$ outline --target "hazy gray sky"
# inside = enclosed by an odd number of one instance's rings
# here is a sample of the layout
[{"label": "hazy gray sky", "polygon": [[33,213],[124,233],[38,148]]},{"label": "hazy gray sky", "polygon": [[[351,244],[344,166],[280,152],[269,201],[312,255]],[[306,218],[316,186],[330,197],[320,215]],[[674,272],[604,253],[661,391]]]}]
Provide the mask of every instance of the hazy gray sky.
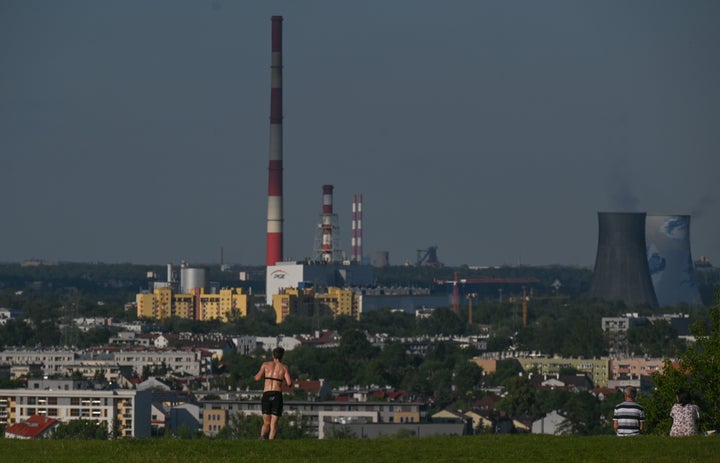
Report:
[{"label": "hazy gray sky", "polygon": [[335,185],[334,207],[339,219],[343,247],[350,256],[351,194],[364,194],[364,252],[369,256],[386,249],[393,264],[416,259],[416,251],[436,244],[440,260],[449,265],[550,264],[593,265],[597,243],[597,211],[691,214],[692,257],[706,256],[720,265],[720,226],[718,184],[720,161],[720,2],[713,0],[556,1],[552,0],[384,1],[76,0],[0,0],[0,262],[32,259],[163,264],[183,260],[196,264],[218,262],[223,247],[225,263],[264,264],[267,202],[271,15],[283,15],[285,258],[311,257],[325,183]]}]

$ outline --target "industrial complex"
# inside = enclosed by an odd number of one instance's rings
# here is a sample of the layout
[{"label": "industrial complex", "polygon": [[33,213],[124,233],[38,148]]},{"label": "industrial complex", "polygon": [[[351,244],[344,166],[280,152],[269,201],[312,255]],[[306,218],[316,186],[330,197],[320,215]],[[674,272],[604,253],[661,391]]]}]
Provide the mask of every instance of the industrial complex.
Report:
[{"label": "industrial complex", "polygon": [[[390,265],[387,251],[378,251],[371,266],[363,261],[363,194],[352,195],[351,247],[350,258],[346,258],[339,243],[339,220],[333,208],[334,185],[322,184],[322,200],[312,257],[302,261],[285,261],[283,247],[283,94],[282,16],[272,16],[271,23],[270,117],[265,284],[265,304],[273,307],[278,324],[293,314],[317,315],[319,306],[336,316],[343,315],[361,318],[364,291],[375,285],[374,268]],[[690,215],[648,215],[643,212],[598,212],[599,234],[592,282],[589,293],[592,298],[621,302],[629,306],[659,307],[680,304],[696,305],[702,302],[695,279],[689,239]],[[247,315],[250,294],[240,288],[207,289],[202,270],[182,264],[177,282],[169,265],[167,282],[157,282],[146,292],[137,295],[137,316],[160,319],[172,316],[201,320],[218,319],[224,321]],[[539,281],[525,278],[483,279],[462,279],[456,275],[453,280],[435,280],[435,284],[448,286],[452,308],[458,314],[460,301],[467,297],[469,304],[478,295],[465,289],[470,285],[496,285],[502,295],[503,286],[522,294],[538,289]],[[418,251],[417,265],[442,267],[437,255],[437,245]],[[416,310],[410,303],[404,310]]]}]

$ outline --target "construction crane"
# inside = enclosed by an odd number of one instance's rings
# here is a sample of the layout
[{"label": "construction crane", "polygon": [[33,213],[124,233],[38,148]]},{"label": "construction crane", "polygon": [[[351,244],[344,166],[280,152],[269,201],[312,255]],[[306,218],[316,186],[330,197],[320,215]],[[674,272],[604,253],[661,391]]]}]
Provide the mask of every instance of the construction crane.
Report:
[{"label": "construction crane", "polygon": [[458,278],[458,273],[455,271],[453,280],[434,279],[434,284],[445,285],[452,284],[453,288],[452,293],[453,309],[456,314],[459,314],[460,285],[471,284],[481,285],[482,284],[507,285],[516,285],[537,284],[541,282],[536,278],[484,278],[462,279]]}]

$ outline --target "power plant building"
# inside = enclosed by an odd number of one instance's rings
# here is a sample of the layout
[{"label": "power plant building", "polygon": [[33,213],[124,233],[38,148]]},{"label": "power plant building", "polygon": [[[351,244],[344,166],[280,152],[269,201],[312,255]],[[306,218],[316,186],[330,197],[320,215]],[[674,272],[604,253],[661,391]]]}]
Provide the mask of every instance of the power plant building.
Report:
[{"label": "power plant building", "polygon": [[684,303],[692,306],[703,304],[695,277],[690,245],[690,215],[648,215],[646,219],[646,234],[648,265],[655,293],[660,306],[673,306]]},{"label": "power plant building", "polygon": [[362,196],[353,198],[353,259],[346,264],[343,260],[337,241],[337,231],[336,218],[333,212],[333,185],[323,185],[323,204],[319,227],[319,238],[316,247],[316,261],[305,263],[284,260],[283,238],[283,98],[282,71],[283,67],[282,48],[282,16],[272,16],[271,21],[270,127],[267,226],[266,281],[266,304],[273,305],[273,297],[289,289],[302,289],[310,287],[316,292],[324,288],[354,286],[366,286],[374,283],[372,267],[361,265],[362,241]]},{"label": "power plant building", "polygon": [[348,263],[332,262],[328,263],[316,262],[300,263],[292,261],[288,262],[280,262],[275,265],[266,267],[266,301],[267,305],[273,305],[273,295],[279,294],[284,290],[294,288],[312,288],[316,291],[330,287],[369,286],[374,284],[374,272],[371,266]]},{"label": "power plant building", "polygon": [[593,276],[589,296],[595,298],[610,301],[619,301],[629,306],[646,306],[654,308],[659,306],[649,271],[646,247],[646,213],[622,212],[614,213],[598,212],[599,229],[598,244]]}]

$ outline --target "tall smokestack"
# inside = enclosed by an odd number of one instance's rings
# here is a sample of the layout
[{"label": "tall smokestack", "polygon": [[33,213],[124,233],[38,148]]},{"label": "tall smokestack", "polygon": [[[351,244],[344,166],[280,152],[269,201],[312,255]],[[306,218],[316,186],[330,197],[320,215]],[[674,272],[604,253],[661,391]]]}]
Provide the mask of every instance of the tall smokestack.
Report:
[{"label": "tall smokestack", "polygon": [[352,202],[352,209],[351,232],[351,261],[357,261],[357,195],[353,193]]},{"label": "tall smokestack", "polygon": [[645,232],[646,213],[598,213],[599,227],[598,245],[591,288],[589,293],[590,297],[612,301],[621,301],[630,306],[636,305],[654,307],[659,307],[648,267]]},{"label": "tall smokestack", "polygon": [[351,261],[355,262],[362,263],[362,195],[353,194],[352,203],[352,223],[351,252]]},{"label": "tall smokestack", "polygon": [[320,215],[320,222],[318,226],[320,234],[319,242],[320,246],[316,248],[317,258],[323,262],[332,262],[336,260],[336,254],[339,253],[339,249],[337,249],[335,231],[337,227],[336,218],[333,212],[333,185],[323,185],[322,207],[322,211]]},{"label": "tall smokestack", "polygon": [[683,303],[693,306],[701,305],[702,301],[695,278],[694,269],[690,245],[690,215],[648,215],[646,219],[646,237],[648,264],[655,292],[660,306],[674,306]]},{"label": "tall smokestack", "polygon": [[363,257],[363,236],[362,225],[363,203],[363,197],[361,193],[359,196],[359,201],[357,207],[356,237],[356,260],[358,263],[362,263]]},{"label": "tall smokestack", "polygon": [[271,91],[270,114],[269,165],[268,200],[267,227],[267,242],[266,265],[271,266],[283,260],[283,167],[282,118],[282,16],[272,16],[271,51]]}]

